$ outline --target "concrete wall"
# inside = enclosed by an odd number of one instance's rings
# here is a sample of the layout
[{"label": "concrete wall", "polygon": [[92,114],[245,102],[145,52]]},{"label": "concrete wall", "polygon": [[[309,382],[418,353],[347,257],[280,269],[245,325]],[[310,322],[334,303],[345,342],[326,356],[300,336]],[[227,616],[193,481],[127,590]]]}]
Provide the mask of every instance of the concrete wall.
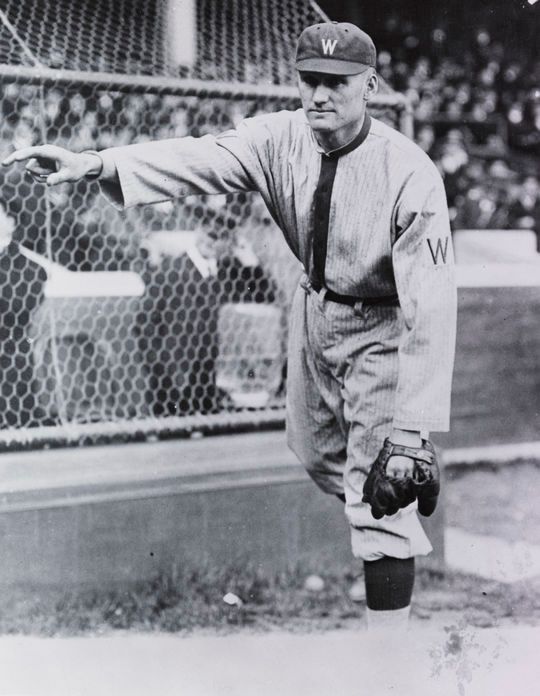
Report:
[{"label": "concrete wall", "polygon": [[[40,586],[73,587],[81,585],[99,587],[148,578],[176,564],[224,564],[246,559],[271,571],[280,571],[300,561],[320,570],[351,560],[348,528],[340,501],[317,490],[285,447],[283,431],[270,433],[206,438],[195,442],[189,440],[2,455],[0,459],[0,476],[4,472],[4,490],[0,490],[0,587]],[[442,512],[437,515],[425,523],[437,550],[429,562],[443,563]],[[13,472],[20,471],[18,483]]]},{"label": "concrete wall", "polygon": [[247,560],[268,570],[280,570],[302,559],[323,566],[350,558],[345,519],[339,514],[340,504],[323,496],[315,496],[305,483],[266,486],[105,502],[59,508],[30,510],[0,515],[2,564],[0,571],[0,580],[3,585],[58,586],[90,585],[96,587],[149,578],[175,564],[226,564]]}]

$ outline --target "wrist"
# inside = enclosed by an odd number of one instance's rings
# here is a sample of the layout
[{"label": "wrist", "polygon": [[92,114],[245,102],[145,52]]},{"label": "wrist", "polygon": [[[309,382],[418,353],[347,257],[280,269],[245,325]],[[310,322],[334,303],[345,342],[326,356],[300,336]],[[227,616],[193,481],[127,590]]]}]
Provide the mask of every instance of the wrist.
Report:
[{"label": "wrist", "polygon": [[390,441],[394,444],[410,447],[422,447],[422,440],[420,431],[404,430],[397,428],[393,428],[390,435]]},{"label": "wrist", "polygon": [[93,151],[85,151],[82,153],[87,158],[87,162],[86,171],[85,177],[89,179],[95,179],[99,178],[103,170],[103,160],[97,152]]}]

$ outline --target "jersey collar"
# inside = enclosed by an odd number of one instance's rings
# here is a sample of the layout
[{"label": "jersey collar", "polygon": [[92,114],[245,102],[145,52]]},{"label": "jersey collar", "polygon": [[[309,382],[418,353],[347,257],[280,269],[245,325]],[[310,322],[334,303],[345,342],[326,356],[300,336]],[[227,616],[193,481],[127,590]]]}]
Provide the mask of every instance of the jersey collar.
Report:
[{"label": "jersey collar", "polygon": [[366,139],[371,127],[371,117],[366,113],[362,127],[358,134],[348,143],[337,149],[326,152],[317,144],[317,150],[324,156],[331,159],[336,159],[349,153],[360,146]]}]

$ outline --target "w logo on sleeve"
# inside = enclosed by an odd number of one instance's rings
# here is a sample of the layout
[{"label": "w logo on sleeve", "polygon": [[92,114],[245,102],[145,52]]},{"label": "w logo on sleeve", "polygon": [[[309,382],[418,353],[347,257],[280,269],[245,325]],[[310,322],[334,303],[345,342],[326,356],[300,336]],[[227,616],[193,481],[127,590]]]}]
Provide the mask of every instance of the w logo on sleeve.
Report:
[{"label": "w logo on sleeve", "polygon": [[432,243],[433,240],[428,238],[426,241],[429,248],[431,259],[435,265],[447,264],[449,240],[447,236],[444,241],[440,238],[437,239],[435,244]]},{"label": "w logo on sleeve", "polygon": [[338,41],[337,39],[321,39],[322,47],[324,55],[333,55],[336,46]]}]

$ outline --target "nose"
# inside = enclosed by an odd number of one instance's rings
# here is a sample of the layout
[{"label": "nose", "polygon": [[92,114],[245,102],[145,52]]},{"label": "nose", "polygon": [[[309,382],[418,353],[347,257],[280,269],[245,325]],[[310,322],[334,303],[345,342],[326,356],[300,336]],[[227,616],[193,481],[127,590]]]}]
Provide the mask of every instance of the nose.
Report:
[{"label": "nose", "polygon": [[323,104],[327,102],[329,98],[329,91],[327,87],[323,84],[318,84],[315,89],[313,95],[313,102],[316,104]]}]

